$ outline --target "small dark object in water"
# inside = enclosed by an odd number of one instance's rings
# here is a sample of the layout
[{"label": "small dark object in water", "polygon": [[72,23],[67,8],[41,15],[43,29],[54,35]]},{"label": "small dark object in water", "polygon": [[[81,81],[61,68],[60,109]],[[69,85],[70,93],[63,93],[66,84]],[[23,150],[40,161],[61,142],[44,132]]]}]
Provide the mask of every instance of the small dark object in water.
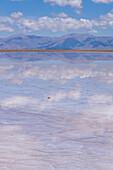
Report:
[{"label": "small dark object in water", "polygon": [[50,99],[50,97],[47,98]]}]

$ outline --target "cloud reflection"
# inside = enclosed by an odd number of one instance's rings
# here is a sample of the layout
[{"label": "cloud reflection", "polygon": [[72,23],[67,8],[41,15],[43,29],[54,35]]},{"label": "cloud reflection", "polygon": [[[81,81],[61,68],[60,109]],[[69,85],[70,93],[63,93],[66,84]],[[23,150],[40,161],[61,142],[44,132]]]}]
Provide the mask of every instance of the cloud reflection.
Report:
[{"label": "cloud reflection", "polygon": [[112,168],[113,158],[112,147],[113,139],[112,135],[113,115],[113,92],[112,88],[113,78],[113,71],[112,64],[98,63],[83,64],[83,65],[80,64],[54,63],[42,61],[41,63],[14,63],[10,65],[8,64],[4,66],[0,64],[0,90],[1,88],[0,97],[0,134],[2,137],[0,140],[0,158],[2,162],[0,165],[0,169],[29,169],[27,170],[38,169],[42,170],[46,167],[47,170],[56,169],[60,169],[64,170],[71,169],[93,169],[107,169],[108,167]]},{"label": "cloud reflection", "polygon": [[1,107],[10,107],[8,108],[13,107],[15,108],[16,107],[30,105],[36,105],[38,103],[38,99],[35,99],[31,97],[19,96],[15,96],[8,98],[1,101],[0,104]]}]

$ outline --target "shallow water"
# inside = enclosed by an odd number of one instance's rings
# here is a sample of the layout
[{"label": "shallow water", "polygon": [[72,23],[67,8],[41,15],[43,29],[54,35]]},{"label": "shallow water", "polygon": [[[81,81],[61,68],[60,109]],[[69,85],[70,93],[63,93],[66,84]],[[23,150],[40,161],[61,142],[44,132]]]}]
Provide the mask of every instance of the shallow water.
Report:
[{"label": "shallow water", "polygon": [[1,58],[0,61],[0,137],[0,170],[38,170],[97,170],[113,170],[113,61],[108,62],[104,61],[93,61],[85,63],[73,63],[63,60],[54,60],[30,61],[22,59],[22,61],[18,61],[11,58]]}]

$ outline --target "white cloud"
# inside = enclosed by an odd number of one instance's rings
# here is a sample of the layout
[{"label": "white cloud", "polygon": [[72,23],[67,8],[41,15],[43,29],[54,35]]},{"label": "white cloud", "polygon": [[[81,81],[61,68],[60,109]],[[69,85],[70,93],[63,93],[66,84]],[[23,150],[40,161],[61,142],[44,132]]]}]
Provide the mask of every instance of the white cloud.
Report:
[{"label": "white cloud", "polygon": [[68,5],[72,7],[74,7],[81,8],[82,6],[82,0],[44,0],[44,2],[49,2],[53,5],[65,6]]},{"label": "white cloud", "polygon": [[107,130],[112,131],[113,117],[113,96],[109,94],[96,94],[89,97],[88,101],[89,105],[89,109],[84,110],[82,113],[77,115],[75,120],[74,121],[75,124],[77,129],[79,129],[79,133],[85,135],[89,136],[92,135],[96,137],[101,136],[105,136],[102,134],[106,133]]},{"label": "white cloud", "polygon": [[96,139],[96,137],[103,136],[104,136],[104,132],[105,134],[107,130],[110,131],[112,131],[113,117],[113,105],[104,104],[100,105],[101,104],[96,104],[89,109],[85,110],[80,114],[79,113],[76,117],[76,120],[73,120],[73,124],[74,122],[76,126],[76,129],[78,129],[80,134],[84,136],[84,135],[89,137],[90,135],[95,137],[94,138]]},{"label": "white cloud", "polygon": [[10,14],[11,18],[15,19],[19,18],[23,16],[23,13],[19,12],[16,13],[16,12],[12,13],[11,12],[11,16]]},{"label": "white cloud", "polygon": [[23,17],[22,16],[23,14],[19,12],[17,13],[15,13],[11,14],[13,20],[14,20],[13,15],[16,19],[14,23],[21,31],[22,32],[35,32],[44,30],[48,30],[52,32],[59,32],[59,31],[63,32],[76,31],[76,30],[81,31],[88,31],[93,33],[97,33],[98,31],[95,29],[98,28],[104,29],[111,28],[112,30],[113,26],[113,16],[112,12],[109,13],[105,15],[101,15],[98,19],[94,19],[90,20],[88,19],[82,18],[79,20],[76,19],[68,16],[64,13],[63,12],[58,14],[54,14],[54,17],[49,17],[47,16],[41,17],[36,20],[30,19],[26,19]]},{"label": "white cloud", "polygon": [[39,19],[34,19],[24,18],[23,13],[19,12],[15,12],[11,14],[10,17],[0,17],[0,31],[12,32],[16,31],[13,29],[17,29],[20,31],[24,33],[32,32],[45,31],[47,30],[53,32],[57,32],[62,31],[60,32],[78,31],[86,31],[95,33],[99,32],[95,29],[97,28],[106,29],[113,29],[113,13],[111,12],[105,15],[101,15],[98,19],[94,19],[90,20],[88,19],[82,18],[78,20],[78,19],[67,16],[68,15],[62,12],[58,14],[54,14],[53,13],[54,17],[50,17],[46,16],[37,18]]},{"label": "white cloud", "polygon": [[15,13],[17,12],[13,13],[11,13],[10,17],[3,16],[3,18],[1,15],[0,20],[0,32],[12,32],[16,31],[14,30],[14,26],[18,24],[15,23],[17,23],[17,19],[18,20],[24,15],[20,12]]},{"label": "white cloud", "polygon": [[69,91],[59,91],[56,93],[55,93],[49,95],[50,99],[50,101],[56,101],[57,102],[63,99],[68,98],[74,100],[76,100],[80,98],[81,96],[80,90],[73,90]]},{"label": "white cloud", "polygon": [[55,17],[62,18],[67,18],[68,16],[66,13],[62,12],[57,14],[53,13],[52,15]]},{"label": "white cloud", "polygon": [[[38,79],[45,80],[50,80],[54,82],[59,84],[63,84],[72,79],[78,78],[82,79],[91,77],[91,78],[95,77],[96,78],[100,81],[108,84],[111,86],[113,86],[113,71],[112,67],[101,67],[101,68],[98,72],[98,69],[96,69],[97,65],[95,64],[84,66],[83,67],[72,65],[71,66],[67,65],[55,65],[54,63],[54,65],[43,67],[45,66],[27,65],[19,65],[15,72],[15,66],[11,65],[5,66],[0,65],[0,72],[1,72],[0,76],[0,80],[5,80],[5,79],[9,80],[14,83],[18,84],[22,84],[24,80],[24,79],[29,78],[37,77]],[[7,73],[7,70],[11,70],[11,71]],[[13,69],[14,67],[14,71]]]},{"label": "white cloud", "polygon": [[10,27],[5,25],[6,24],[0,24],[0,32],[14,32],[14,29]]},{"label": "white cloud", "polygon": [[[42,110],[40,111],[50,109],[55,109],[57,107],[61,108],[64,107],[64,104],[62,100],[68,99],[72,100],[76,100],[80,99],[81,95],[81,90],[79,89],[75,90],[77,89],[75,89],[68,91],[62,90],[50,92],[49,91],[47,96],[47,93],[45,96],[44,94],[43,103],[41,100],[40,103],[41,104],[33,106],[32,109],[35,110]],[[47,98],[50,97],[50,99]],[[68,102],[67,105],[69,105]]]},{"label": "white cloud", "polygon": [[99,26],[105,29],[110,28],[112,28],[113,30],[113,13],[109,13],[111,12],[107,13],[106,15],[101,15],[100,17],[100,21],[98,21]]},{"label": "white cloud", "polygon": [[0,23],[3,24],[13,24],[13,22],[12,18],[5,16],[1,17],[3,16],[0,16]]},{"label": "white cloud", "polygon": [[[22,17],[23,14],[18,12],[19,13],[14,13],[10,15],[12,16],[16,16],[18,17],[15,21],[14,23],[21,31],[26,33],[27,32],[35,32],[39,31],[48,30],[52,32],[59,32],[59,31],[63,32],[76,31],[76,30],[81,31],[87,31],[95,33],[99,32],[95,29],[98,28],[104,29],[111,28],[112,30],[113,26],[113,16],[112,12],[109,13],[105,15],[102,15],[97,19],[88,20],[90,19],[81,18],[79,21],[78,19],[67,16],[65,13],[54,14],[54,17],[50,17],[46,16],[38,18],[37,20],[29,19]],[[13,17],[12,19],[14,20]]]},{"label": "white cloud", "polygon": [[60,13],[59,16],[54,17],[50,17],[46,16],[38,18],[38,20],[27,19],[23,18],[18,19],[15,21],[15,25],[17,25],[19,29],[23,32],[30,32],[46,30],[50,30],[52,32],[56,32],[60,31],[65,32],[78,30],[82,30],[85,31],[83,30],[91,31],[93,26],[92,22],[90,20],[82,19],[78,20],[74,18],[69,17],[68,18],[66,14],[62,13]]},{"label": "white cloud", "polygon": [[57,32],[60,31],[65,32],[77,30],[91,30],[92,28],[92,23],[88,20],[83,19],[79,20],[77,20],[73,18],[68,17],[66,18],[58,18],[42,17],[43,18],[39,18],[38,22],[40,26],[40,29],[45,30],[49,30],[53,32]]},{"label": "white cloud", "polygon": [[0,65],[0,72],[4,72],[8,70],[10,70],[14,68],[14,65],[5,65],[7,66],[3,65]]},{"label": "white cloud", "polygon": [[[32,65],[25,65],[21,66],[21,64],[18,68],[16,72],[15,70],[13,71],[12,69],[10,73],[5,72],[6,70],[7,72],[7,67],[5,68],[0,67],[3,72],[4,70],[4,76],[2,73],[0,77],[1,80],[5,79],[10,80],[14,83],[18,84],[22,84],[23,80],[27,78],[32,78],[34,76],[38,78],[38,79],[45,80],[50,80],[60,84],[63,84],[67,82],[67,81],[78,77],[82,79],[84,78],[91,77],[101,77],[104,72],[105,71],[96,72],[98,71],[91,70],[96,67],[95,63],[93,66],[93,63],[90,67],[90,65],[86,67],[85,66],[81,67],[77,66],[73,66],[61,65],[62,66],[57,65],[45,66],[47,67]],[[13,66],[9,66],[8,68],[10,68]],[[109,74],[108,72],[107,75]]]},{"label": "white cloud", "polygon": [[98,3],[105,3],[106,4],[113,3],[113,0],[92,0],[93,2]]},{"label": "white cloud", "polygon": [[107,105],[109,104],[105,104],[103,103],[102,105],[98,104],[92,106],[91,109],[90,109],[86,112],[88,113],[90,118],[93,119],[94,119],[95,123],[97,122],[100,123],[106,123],[106,126],[108,122],[113,122],[113,105],[111,104]]},{"label": "white cloud", "polygon": [[93,74],[92,68],[93,68],[96,66],[94,65],[87,67],[83,66],[85,67],[74,66],[60,65],[62,66],[57,65],[45,66],[47,67],[40,66],[24,65],[24,67],[20,67],[19,71],[16,72],[12,77],[12,79],[19,78],[17,79],[22,79],[30,77],[37,76],[37,78],[44,80],[53,80],[57,82],[60,82],[61,84],[61,81],[65,82],[67,81],[78,77],[83,78],[89,77],[96,76],[94,71],[94,73]]},{"label": "white cloud", "polygon": [[81,14],[81,9],[76,8],[76,9],[73,10],[78,14]]},{"label": "white cloud", "polygon": [[[43,80],[51,80],[57,83],[62,84],[63,84],[70,80],[78,77],[81,79],[92,77],[90,78],[96,77],[99,81],[104,82],[113,86],[113,71],[112,67],[104,67],[104,68],[102,67],[99,71],[96,69],[97,65],[93,64],[91,65],[89,65],[81,67],[77,66],[73,66],[61,65],[62,66],[57,65],[45,66],[47,67],[40,66],[24,65],[24,67],[20,67],[20,69],[16,72],[14,72],[10,78],[12,81],[16,79],[22,83],[23,79],[25,78],[29,78],[35,76],[40,79]],[[6,74],[5,79],[7,76]]]},{"label": "white cloud", "polygon": [[13,22],[12,18],[3,16],[4,17],[0,17],[0,32],[14,32],[13,24],[14,20]]},{"label": "white cloud", "polygon": [[31,97],[21,96],[12,96],[14,97],[7,98],[1,101],[0,102],[0,106],[3,107],[16,108],[14,107],[24,106],[29,104],[30,105],[36,105],[38,101],[38,100]]},{"label": "white cloud", "polygon": [[93,96],[89,97],[88,101],[89,105],[90,103],[91,109],[90,108],[88,112],[90,115],[91,116],[95,115],[93,116],[96,117],[96,121],[103,123],[107,122],[106,123],[108,122],[106,121],[113,121],[113,95],[109,94],[97,94],[95,95],[91,95]]},{"label": "white cloud", "polygon": [[103,104],[112,103],[113,101],[113,96],[112,95],[104,94],[96,95],[98,94],[92,96],[88,99],[88,103],[92,105],[95,104]]}]

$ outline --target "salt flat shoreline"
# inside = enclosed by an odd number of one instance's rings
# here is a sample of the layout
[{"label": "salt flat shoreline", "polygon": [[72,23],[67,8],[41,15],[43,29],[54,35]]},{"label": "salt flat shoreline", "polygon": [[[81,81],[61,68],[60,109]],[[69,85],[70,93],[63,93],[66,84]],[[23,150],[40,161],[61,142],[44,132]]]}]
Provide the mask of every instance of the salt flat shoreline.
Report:
[{"label": "salt flat shoreline", "polygon": [[93,50],[91,49],[87,50],[89,49],[85,50],[86,49],[80,50],[57,50],[51,49],[53,50],[49,49],[51,50],[36,49],[0,49],[0,52],[56,52],[71,53],[113,53],[113,52],[112,48],[111,50]]}]

